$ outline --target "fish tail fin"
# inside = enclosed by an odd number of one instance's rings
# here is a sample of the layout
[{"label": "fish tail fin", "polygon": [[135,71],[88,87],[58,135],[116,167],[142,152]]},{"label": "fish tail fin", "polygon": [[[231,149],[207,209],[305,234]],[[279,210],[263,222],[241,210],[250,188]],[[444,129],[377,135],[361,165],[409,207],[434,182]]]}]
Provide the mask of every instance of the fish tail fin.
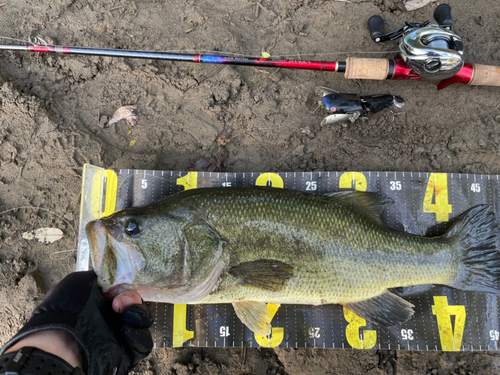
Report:
[{"label": "fish tail fin", "polygon": [[471,208],[461,215],[445,236],[455,243],[457,249],[461,255],[457,277],[449,286],[463,290],[500,294],[500,252],[497,247],[497,241],[499,233],[499,228],[496,220],[495,215],[488,205],[479,205]]}]

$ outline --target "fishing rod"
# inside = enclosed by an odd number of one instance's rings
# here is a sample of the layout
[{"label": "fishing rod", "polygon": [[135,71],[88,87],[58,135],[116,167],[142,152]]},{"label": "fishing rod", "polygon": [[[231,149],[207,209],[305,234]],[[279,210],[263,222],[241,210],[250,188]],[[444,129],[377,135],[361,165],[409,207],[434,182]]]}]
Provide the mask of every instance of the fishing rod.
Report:
[{"label": "fishing rod", "polygon": [[417,79],[422,78],[440,81],[437,86],[438,91],[454,83],[460,83],[471,85],[500,86],[500,67],[467,63],[463,62],[463,45],[460,37],[451,31],[452,26],[451,9],[448,4],[441,4],[434,10],[434,18],[438,24],[430,24],[430,20],[420,24],[405,21],[405,25],[391,32],[384,33],[384,20],[379,16],[372,16],[367,23],[372,39],[377,43],[403,38],[399,43],[400,57],[392,60],[384,59],[348,57],[345,61],[311,61],[273,60],[266,58],[256,58],[256,59],[203,54],[171,53],[165,52],[91,48],[33,44],[25,45],[0,45],[0,50],[61,54],[68,55],[84,55],[148,59],[197,63],[237,65],[322,71],[344,73],[346,79],[399,80]]}]

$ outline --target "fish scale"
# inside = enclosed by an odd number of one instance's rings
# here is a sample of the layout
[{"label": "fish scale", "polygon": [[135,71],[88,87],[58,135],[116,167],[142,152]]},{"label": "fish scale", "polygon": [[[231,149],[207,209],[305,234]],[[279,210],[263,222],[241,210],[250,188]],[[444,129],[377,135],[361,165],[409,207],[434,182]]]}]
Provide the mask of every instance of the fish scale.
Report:
[{"label": "fish scale", "polygon": [[[200,207],[207,213],[208,220],[228,242],[228,250],[234,258],[233,262],[248,262],[263,258],[280,260],[294,265],[297,271],[285,290],[278,293],[239,287],[238,281],[230,278],[220,292],[209,295],[198,303],[232,302],[237,294],[248,300],[288,303],[321,304],[355,301],[373,297],[389,287],[435,282],[443,284],[453,276],[444,279],[442,265],[434,262],[426,267],[422,258],[410,265],[398,261],[394,254],[417,254],[422,247],[427,253],[451,252],[451,247],[446,242],[434,247],[427,238],[412,236],[391,229],[381,224],[375,224],[373,218],[361,217],[357,218],[352,207],[323,199],[315,199],[295,193],[293,200],[287,199],[288,194],[278,191],[272,193],[272,198],[253,204],[255,189],[235,191],[222,190],[223,197],[219,197],[212,203],[199,203]],[[383,262],[387,268],[394,266],[393,272],[385,273],[378,270],[384,251],[392,255]],[[244,226],[230,220],[232,210],[246,213],[240,219]],[[372,278],[361,277],[368,270],[359,264],[374,261],[374,266],[370,273]],[[263,236],[274,239],[266,246],[254,246]],[[247,202],[239,202],[233,198],[232,193],[247,197]],[[291,235],[290,228],[304,228],[307,235],[302,237],[299,229]],[[289,238],[302,239],[297,244],[290,243]],[[281,230],[276,224],[278,220],[280,225],[287,225]],[[402,243],[400,248],[393,247],[396,242]],[[210,201],[210,196],[201,198]],[[248,218],[254,219],[250,224]],[[345,260],[351,256],[350,262]],[[189,203],[197,206],[195,202]]]}]

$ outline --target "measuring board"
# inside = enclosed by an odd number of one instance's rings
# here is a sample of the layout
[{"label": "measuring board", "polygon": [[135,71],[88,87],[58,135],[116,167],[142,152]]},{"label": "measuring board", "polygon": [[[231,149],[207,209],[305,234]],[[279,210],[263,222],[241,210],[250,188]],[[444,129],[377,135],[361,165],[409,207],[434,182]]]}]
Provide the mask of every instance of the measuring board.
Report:
[{"label": "measuring board", "polygon": [[[272,321],[272,334],[268,337],[256,335],[240,322],[230,304],[205,305],[178,305],[149,303],[155,319],[152,329],[155,348],[188,346],[205,347],[265,347],[389,349],[463,351],[498,350],[499,330],[499,301],[496,295],[461,291],[444,286],[426,285],[394,289],[406,300],[415,305],[415,315],[408,321],[397,326],[386,328],[367,322],[340,305],[311,306],[307,305],[268,305]],[[451,225],[452,219],[476,204],[489,204],[494,210],[498,220],[500,212],[500,176],[494,175],[450,174],[410,172],[342,172],[234,173],[184,172],[141,170],[106,170],[85,164],[83,180],[77,270],[86,270],[90,268],[89,248],[84,229],[87,222],[110,214],[117,210],[146,204],[182,190],[202,187],[269,186],[309,192],[318,195],[347,188],[381,193],[392,198],[395,204],[385,207],[381,220],[393,228],[420,235],[431,236],[443,234]]]}]

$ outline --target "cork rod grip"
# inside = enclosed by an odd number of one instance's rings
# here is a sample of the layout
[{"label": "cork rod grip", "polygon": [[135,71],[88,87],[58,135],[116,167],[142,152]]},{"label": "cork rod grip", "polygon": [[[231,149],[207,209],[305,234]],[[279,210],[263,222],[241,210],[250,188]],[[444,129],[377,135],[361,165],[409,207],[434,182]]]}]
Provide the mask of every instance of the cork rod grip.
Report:
[{"label": "cork rod grip", "polygon": [[473,75],[469,85],[475,85],[496,86],[500,86],[500,67],[477,64],[473,64]]},{"label": "cork rod grip", "polygon": [[389,70],[389,60],[385,59],[378,59],[360,58],[348,57],[346,60],[346,66],[345,79],[365,79],[384,80],[387,78]]}]

